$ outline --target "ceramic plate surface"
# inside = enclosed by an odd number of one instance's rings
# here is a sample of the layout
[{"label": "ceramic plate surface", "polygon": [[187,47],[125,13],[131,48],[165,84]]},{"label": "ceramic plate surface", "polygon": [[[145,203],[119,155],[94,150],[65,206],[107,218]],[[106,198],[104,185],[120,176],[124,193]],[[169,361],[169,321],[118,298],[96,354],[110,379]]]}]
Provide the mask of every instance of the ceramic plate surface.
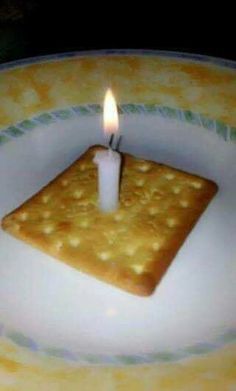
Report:
[{"label": "ceramic plate surface", "polygon": [[0,316],[2,334],[21,346],[85,364],[120,364],[174,361],[214,350],[234,341],[236,336],[235,240],[236,224],[236,132],[234,127],[236,114],[232,96],[235,92],[232,87],[235,76],[234,64],[205,58],[191,58],[179,55],[146,53],[95,53],[91,55],[63,55],[4,66],[0,74],[1,95],[0,100],[0,218],[36,192],[75,160],[89,146],[104,142],[101,124],[102,98],[108,85],[112,87],[119,103],[120,125],[122,136],[121,150],[212,179],[219,185],[219,191],[190,234],[152,296],[145,298],[137,297],[76,271],[0,230]]}]

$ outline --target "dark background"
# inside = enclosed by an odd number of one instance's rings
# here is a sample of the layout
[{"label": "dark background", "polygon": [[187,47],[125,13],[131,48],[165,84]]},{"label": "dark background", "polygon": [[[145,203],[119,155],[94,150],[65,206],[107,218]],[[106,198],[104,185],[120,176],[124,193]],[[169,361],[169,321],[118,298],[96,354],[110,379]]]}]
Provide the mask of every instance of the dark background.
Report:
[{"label": "dark background", "polygon": [[[192,5],[192,9],[183,10],[185,17],[180,20],[171,4],[167,4],[166,10],[160,9],[159,2],[154,9],[149,6],[135,4],[135,9],[128,11],[127,5],[110,1],[108,10],[101,9],[100,4],[89,3],[85,9],[82,3],[66,0],[62,3],[50,1],[36,0],[0,0],[0,63],[26,57],[70,51],[114,48],[134,48],[179,51],[208,55],[236,60],[236,54],[235,45],[231,45],[228,37],[234,36],[233,32],[227,30],[223,25],[217,21],[214,8],[214,17],[208,18],[203,16],[205,11],[196,16],[197,8]],[[210,25],[209,20],[214,21],[215,25]],[[193,13],[196,17],[194,22],[192,17]],[[229,21],[228,26],[233,26]]]}]

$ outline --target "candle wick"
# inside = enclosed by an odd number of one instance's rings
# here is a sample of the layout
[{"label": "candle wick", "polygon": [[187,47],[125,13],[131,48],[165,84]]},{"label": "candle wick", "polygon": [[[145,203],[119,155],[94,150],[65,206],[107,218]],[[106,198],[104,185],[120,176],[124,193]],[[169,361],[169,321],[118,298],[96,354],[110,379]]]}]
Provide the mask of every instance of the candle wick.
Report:
[{"label": "candle wick", "polygon": [[119,151],[120,146],[122,138],[122,136],[120,135],[117,140],[115,147],[111,146],[115,143],[116,139],[115,134],[112,134],[110,137],[108,144],[109,151],[110,150]]},{"label": "candle wick", "polygon": [[114,137],[114,133],[112,133],[108,144],[110,150],[111,148],[112,150],[112,146]]}]

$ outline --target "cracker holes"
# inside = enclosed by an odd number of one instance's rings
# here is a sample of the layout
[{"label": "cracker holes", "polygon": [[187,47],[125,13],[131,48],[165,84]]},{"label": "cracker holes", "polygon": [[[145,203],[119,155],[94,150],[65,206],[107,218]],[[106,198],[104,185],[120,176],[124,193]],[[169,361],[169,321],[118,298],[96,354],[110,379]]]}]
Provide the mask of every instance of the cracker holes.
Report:
[{"label": "cracker holes", "polygon": [[172,192],[175,194],[179,194],[181,190],[182,189],[178,186],[174,186],[172,189]]},{"label": "cracker holes", "polygon": [[43,233],[48,234],[50,234],[54,231],[54,227],[51,225],[46,225],[43,229]]},{"label": "cracker holes", "polygon": [[70,182],[66,179],[64,179],[61,181],[61,185],[64,187],[67,187],[69,183]]},{"label": "cracker holes", "polygon": [[28,218],[28,213],[26,212],[22,212],[21,214],[20,212],[19,219],[19,220],[23,222],[27,220]]},{"label": "cracker holes", "polygon": [[198,181],[195,181],[191,183],[191,186],[195,189],[200,189],[202,187],[202,183]]},{"label": "cracker holes", "polygon": [[159,251],[161,246],[159,242],[157,242],[157,241],[152,244],[152,249],[155,251]]},{"label": "cracker holes", "polygon": [[156,207],[152,207],[150,208],[149,209],[149,215],[152,216],[156,216],[154,215],[158,214],[158,208]]},{"label": "cracker holes", "polygon": [[118,222],[118,221],[122,221],[124,217],[122,214],[117,214],[114,216],[114,220]]},{"label": "cracker holes", "polygon": [[186,200],[181,200],[180,203],[181,207],[186,208],[189,206],[189,202]]},{"label": "cracker holes", "polygon": [[80,244],[80,239],[77,237],[70,237],[68,240],[70,246],[75,248],[79,246]]},{"label": "cracker holes", "polygon": [[135,181],[136,186],[141,187],[143,187],[145,183],[145,180],[143,179],[139,179]]},{"label": "cracker holes", "polygon": [[149,171],[151,167],[150,164],[144,163],[145,164],[138,165],[137,169],[139,169],[137,170],[144,173]]},{"label": "cracker holes", "polygon": [[51,212],[49,211],[45,211],[42,213],[42,217],[45,219],[49,218],[51,216]]},{"label": "cracker holes", "polygon": [[78,189],[74,191],[73,196],[75,199],[80,199],[83,193],[84,192],[80,189]]},{"label": "cracker holes", "polygon": [[89,227],[89,223],[88,220],[82,220],[79,222],[79,226],[83,228],[88,228]]},{"label": "cracker holes", "polygon": [[142,205],[146,205],[149,201],[149,199],[147,198],[142,198],[141,197],[140,202]]},{"label": "cracker holes", "polygon": [[136,247],[132,246],[128,246],[127,248],[126,246],[125,253],[125,254],[129,256],[133,256],[134,255],[136,251]]},{"label": "cracker holes", "polygon": [[57,241],[56,243],[55,241],[54,247],[56,251],[60,251],[63,246],[63,242],[61,241]]},{"label": "cracker holes", "polygon": [[48,194],[46,194],[42,196],[42,202],[45,204],[49,202],[51,196]]},{"label": "cracker holes", "polygon": [[132,201],[131,199],[125,199],[124,202],[123,201],[125,207],[127,207],[131,206],[133,202]]},{"label": "cracker holes", "polygon": [[172,173],[168,173],[163,176],[168,180],[173,180],[175,177],[176,176]]},{"label": "cracker holes", "polygon": [[170,228],[174,228],[176,226],[177,222],[175,218],[168,218],[166,221],[167,226]]},{"label": "cracker holes", "polygon": [[144,266],[143,265],[133,264],[131,267],[133,271],[137,274],[142,274],[144,270]]},{"label": "cracker holes", "polygon": [[98,258],[103,261],[105,261],[109,260],[111,256],[110,252],[106,251],[103,251],[98,254]]},{"label": "cracker holes", "polygon": [[163,194],[162,190],[161,192],[160,189],[156,188],[155,188],[153,189],[152,190],[152,197],[156,200],[160,200],[162,198]]},{"label": "cracker holes", "polygon": [[85,200],[78,201],[77,205],[81,207],[86,207],[91,204],[90,200],[85,199]]}]

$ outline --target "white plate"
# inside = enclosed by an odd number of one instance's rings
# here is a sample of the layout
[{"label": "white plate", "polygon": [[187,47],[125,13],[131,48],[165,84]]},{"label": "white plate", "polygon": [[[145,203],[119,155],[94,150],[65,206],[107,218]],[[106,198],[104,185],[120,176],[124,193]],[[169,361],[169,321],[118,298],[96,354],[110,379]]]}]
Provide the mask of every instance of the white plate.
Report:
[{"label": "white plate", "polygon": [[[229,340],[236,323],[235,303],[236,299],[235,279],[236,183],[235,144],[220,139],[218,135],[200,127],[176,120],[145,113],[122,115],[121,124],[123,139],[121,150],[128,152],[210,178],[218,184],[219,191],[187,239],[153,295],[147,298],[136,297],[70,268],[2,231],[0,233],[0,314],[6,335],[23,345],[82,362],[107,363],[145,362],[164,359],[173,360],[198,352],[204,352],[217,347]],[[0,218],[38,190],[72,162],[90,145],[103,142],[100,115],[86,116],[72,116],[67,120],[58,120],[47,126],[38,125],[35,129],[0,146]]]}]

